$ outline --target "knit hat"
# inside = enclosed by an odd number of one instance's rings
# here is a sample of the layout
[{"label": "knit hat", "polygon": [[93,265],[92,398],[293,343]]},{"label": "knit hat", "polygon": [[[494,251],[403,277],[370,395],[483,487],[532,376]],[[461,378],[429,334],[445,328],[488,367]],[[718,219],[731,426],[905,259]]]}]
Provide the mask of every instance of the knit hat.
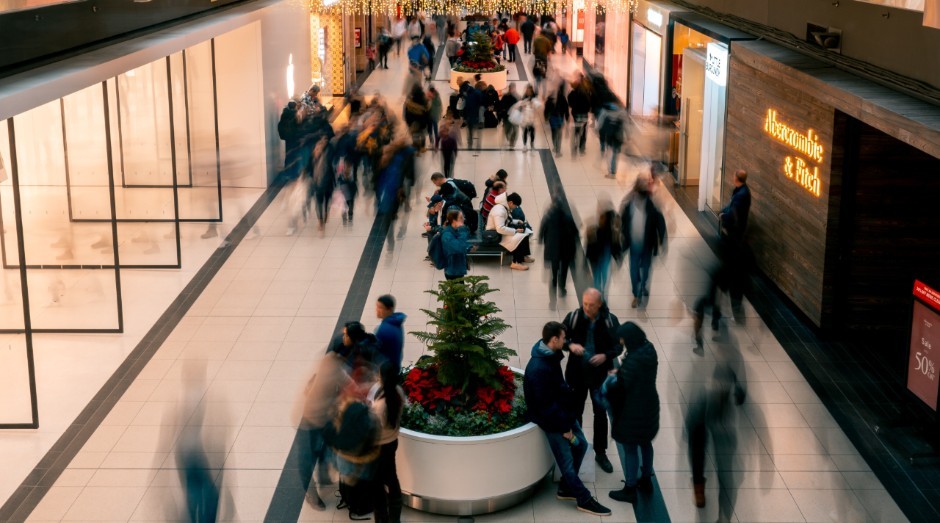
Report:
[{"label": "knit hat", "polygon": [[643,345],[647,340],[645,333],[642,329],[633,322],[626,322],[618,328],[617,335],[618,339],[622,340],[628,351],[637,349]]}]

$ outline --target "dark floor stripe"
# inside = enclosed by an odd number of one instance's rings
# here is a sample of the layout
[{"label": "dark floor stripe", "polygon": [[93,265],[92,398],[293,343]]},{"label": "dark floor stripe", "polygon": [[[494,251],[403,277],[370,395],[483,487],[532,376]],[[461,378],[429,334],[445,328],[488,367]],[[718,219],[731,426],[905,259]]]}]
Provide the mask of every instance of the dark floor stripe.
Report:
[{"label": "dark floor stripe", "polygon": [[[523,54],[519,48],[517,49],[515,62],[519,78],[519,81],[528,81],[528,77],[523,58]],[[523,93],[517,93],[521,95]]]},{"label": "dark floor stripe", "polygon": [[[759,272],[751,275],[747,298],[827,409],[905,515],[913,522],[940,522],[940,468],[936,464],[916,466],[909,461],[911,449],[923,444],[924,437],[911,437],[907,432],[917,433],[917,425],[906,419],[908,409],[901,382],[878,375],[885,372],[877,355],[870,354],[867,348],[841,340],[823,339],[809,322],[767,276]],[[717,224],[712,214],[697,211],[697,188],[672,187],[666,184],[676,201],[711,248],[717,251]]]},{"label": "dark floor stripe", "polygon": [[[438,46],[435,54],[431,77],[432,81],[436,79],[437,73],[444,59],[444,47],[446,47],[442,44]],[[449,58],[447,62],[449,67],[450,65]]]},{"label": "dark floor stripe", "polygon": [[61,474],[95,431],[177,325],[276,196],[282,186],[278,185],[268,188],[196,274],[193,278],[155,323],[135,348],[40,461],[32,471],[0,509],[0,521],[11,522],[25,521]]},{"label": "dark floor stripe", "polygon": [[[376,216],[363,250],[357,269],[334,329],[334,334],[338,334],[346,322],[360,319],[365,307],[386,238],[391,224],[381,216]],[[266,523],[297,521],[300,515],[306,493],[300,482],[299,470],[301,446],[309,441],[298,431],[293,442],[274,494],[264,519]]]},{"label": "dark floor stripe", "polygon": [[[647,522],[651,521],[667,523],[671,520],[660,488],[654,474],[653,479],[653,491],[648,495],[638,494],[638,502],[633,506],[637,522]],[[560,198],[564,209],[569,213],[573,215],[551,151],[547,149],[540,149],[539,152],[549,189],[549,193]],[[577,290],[579,303],[584,291],[593,286],[593,280],[590,275],[584,249],[579,240],[578,249],[576,255],[577,269],[570,271]],[[609,505],[616,502],[609,499],[598,499],[601,504]]]}]

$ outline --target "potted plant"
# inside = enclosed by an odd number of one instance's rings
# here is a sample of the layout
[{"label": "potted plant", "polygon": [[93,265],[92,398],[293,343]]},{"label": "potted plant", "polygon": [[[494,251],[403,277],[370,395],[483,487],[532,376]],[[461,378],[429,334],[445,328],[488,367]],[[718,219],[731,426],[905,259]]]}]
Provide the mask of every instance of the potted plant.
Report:
[{"label": "potted plant", "polygon": [[427,344],[429,353],[412,368],[404,370],[403,387],[409,399],[402,418],[402,429],[399,441],[399,475],[406,504],[416,509],[451,515],[475,515],[504,509],[525,499],[552,469],[553,459],[544,436],[536,425],[526,422],[521,373],[507,366],[506,361],[516,353],[496,338],[511,327],[496,315],[501,310],[485,297],[493,291],[486,276],[469,276],[464,278],[440,282],[437,290],[426,291],[436,297],[440,305],[436,310],[425,310],[432,331],[410,333]]},{"label": "potted plant", "polygon": [[508,80],[506,68],[495,59],[493,45],[491,37],[483,31],[477,31],[471,33],[464,53],[458,57],[451,70],[451,87],[457,90],[463,81],[468,81],[472,83],[475,75],[480,74],[481,80],[489,85],[493,85],[497,91],[503,91],[507,86]]}]

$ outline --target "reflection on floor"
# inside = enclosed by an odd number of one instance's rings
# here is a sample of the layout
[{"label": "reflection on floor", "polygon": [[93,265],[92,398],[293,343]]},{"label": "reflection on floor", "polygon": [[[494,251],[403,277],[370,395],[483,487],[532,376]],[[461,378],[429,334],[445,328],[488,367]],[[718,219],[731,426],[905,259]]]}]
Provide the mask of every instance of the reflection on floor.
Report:
[{"label": "reflection on floor", "polygon": [[[259,220],[259,235],[243,241],[120,401],[33,512],[34,521],[176,519],[185,504],[173,455],[181,425],[188,422],[182,392],[195,390],[206,410],[206,429],[217,446],[210,458],[224,476],[227,518],[260,522],[268,509],[295,432],[296,400],[325,347],[353,279],[373,218],[369,201],[360,201],[355,224],[345,226],[334,217],[322,234],[312,225],[288,237],[283,193]],[[739,340],[749,380],[749,399],[738,415],[740,487],[735,512],[737,521],[902,521],[906,520],[752,308],[746,306],[746,324],[729,326]],[[655,261],[648,309],[631,309],[628,277],[622,269],[614,274],[609,295],[610,309],[622,319],[638,322],[655,345],[660,356],[658,387],[662,400],[661,431],[654,442],[656,477],[672,521],[714,520],[717,516],[717,493],[713,461],[707,465],[707,508],[694,509],[682,424],[689,392],[715,362],[712,342],[706,338],[704,357],[692,353],[691,320],[685,306],[702,281],[698,267],[713,255],[666,191],[658,192],[668,224],[669,252]],[[422,260],[427,241],[419,236],[424,208],[418,203],[396,226],[396,248],[383,250],[361,320],[370,328],[377,323],[370,305],[380,294],[394,293],[408,329],[421,327],[432,298],[424,292],[443,276]],[[543,324],[578,306],[573,292],[551,309],[546,298],[546,269],[537,262],[526,272],[513,271],[492,261],[474,262],[471,274],[486,274],[500,291],[494,297],[511,329],[502,339],[519,353],[510,363],[522,368]],[[72,391],[78,381],[107,377],[96,357],[118,361],[132,343],[101,347],[98,336],[55,336],[42,339],[42,401],[53,423],[68,418],[82,402]],[[595,212],[598,200],[620,201],[645,164],[622,158],[617,179],[606,179],[595,136],[590,138],[587,155],[554,159],[568,200],[584,225]],[[537,225],[551,196],[539,153],[515,151],[460,152],[456,174],[477,184],[501,167],[509,171],[509,189],[520,194],[529,221]],[[606,493],[623,485],[619,464],[612,475],[599,472],[588,459],[581,474],[598,499],[615,510],[610,518],[591,517],[554,498],[554,488],[547,486],[535,497],[510,510],[475,520],[525,522],[636,521],[633,507],[611,501]],[[0,454],[25,473],[55,435],[42,431],[37,434],[0,434]],[[167,285],[165,272],[139,272],[140,278],[128,278],[134,287],[135,309],[159,312],[164,305],[149,294]],[[402,81],[391,69],[374,72],[362,92],[382,91],[396,108]],[[301,521],[346,521],[345,511],[337,511],[330,491],[320,491],[329,500],[326,513],[303,506]],[[429,153],[420,158],[418,201],[428,193],[428,175],[439,168],[439,157]],[[405,510],[405,521],[454,521],[448,518]],[[415,361],[424,351],[420,343],[409,337],[404,361]],[[192,380],[184,371],[192,361],[205,362],[204,379]],[[483,132],[483,147],[499,148],[502,138],[497,129]],[[539,129],[537,147],[546,148],[545,130]],[[58,411],[48,412],[53,397],[61,397]],[[145,327],[137,314],[133,333]],[[535,259],[540,260],[540,248],[533,244]]]}]

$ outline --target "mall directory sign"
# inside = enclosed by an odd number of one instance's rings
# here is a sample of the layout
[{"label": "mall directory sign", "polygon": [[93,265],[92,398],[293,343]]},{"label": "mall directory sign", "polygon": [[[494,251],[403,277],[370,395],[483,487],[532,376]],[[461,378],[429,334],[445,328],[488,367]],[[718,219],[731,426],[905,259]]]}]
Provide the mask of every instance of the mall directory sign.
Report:
[{"label": "mall directory sign", "polygon": [[938,354],[940,354],[940,292],[916,279],[913,292],[914,296],[907,377],[907,388],[936,412],[938,405],[938,385],[936,369]]}]

